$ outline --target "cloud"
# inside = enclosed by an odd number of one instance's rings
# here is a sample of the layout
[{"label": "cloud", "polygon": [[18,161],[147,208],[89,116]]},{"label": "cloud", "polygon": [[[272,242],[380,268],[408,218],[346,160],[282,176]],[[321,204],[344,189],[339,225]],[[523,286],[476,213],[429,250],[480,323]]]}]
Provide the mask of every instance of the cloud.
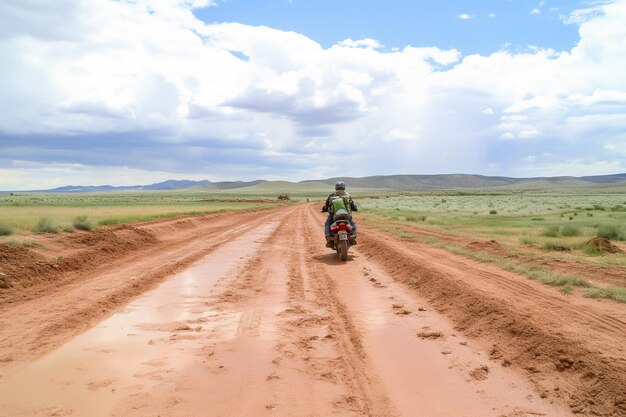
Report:
[{"label": "cloud", "polygon": [[[351,159],[351,175],[409,172],[432,173],[457,171],[505,175],[526,172],[524,156],[551,154],[556,167],[574,170],[568,173],[586,172],[577,161],[590,161],[597,169],[623,166],[624,153],[610,149],[626,141],[626,80],[621,72],[626,66],[626,0],[616,1],[573,13],[566,22],[579,25],[580,41],[572,50],[558,51],[538,47],[521,52],[502,50],[489,55],[462,55],[458,50],[412,46],[388,51],[374,39],[346,40],[327,48],[299,33],[237,23],[207,24],[194,17],[194,8],[215,5],[209,1],[59,1],[52,8],[30,2],[6,1],[0,5],[0,189],[20,172],[33,172],[49,164],[78,165],[114,175],[114,168],[172,173],[178,175],[203,173],[224,179],[286,178],[304,179],[314,175],[339,175],[344,155]],[[77,169],[54,171],[64,178],[83,178]],[[32,161],[36,167],[16,166],[12,161]]]},{"label": "cloud", "polygon": [[541,14],[541,10],[537,8],[533,8],[530,12],[530,14]]},{"label": "cloud", "polygon": [[473,16],[469,14],[465,13],[462,13],[457,16],[457,17],[462,20],[468,20],[472,18]]},{"label": "cloud", "polygon": [[378,41],[373,39],[366,38],[358,40],[347,39],[342,41],[338,43],[339,46],[346,47],[355,47],[353,48],[362,47],[376,49],[383,47]]}]

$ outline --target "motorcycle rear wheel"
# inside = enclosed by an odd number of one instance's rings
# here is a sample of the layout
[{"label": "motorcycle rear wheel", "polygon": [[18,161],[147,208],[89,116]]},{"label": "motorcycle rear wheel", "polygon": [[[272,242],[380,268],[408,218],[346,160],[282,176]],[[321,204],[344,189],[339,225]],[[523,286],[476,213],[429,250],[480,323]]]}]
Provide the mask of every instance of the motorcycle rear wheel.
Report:
[{"label": "motorcycle rear wheel", "polygon": [[344,240],[342,240],[338,242],[338,246],[337,250],[341,260],[344,261],[348,260],[347,259],[348,251],[348,241]]}]

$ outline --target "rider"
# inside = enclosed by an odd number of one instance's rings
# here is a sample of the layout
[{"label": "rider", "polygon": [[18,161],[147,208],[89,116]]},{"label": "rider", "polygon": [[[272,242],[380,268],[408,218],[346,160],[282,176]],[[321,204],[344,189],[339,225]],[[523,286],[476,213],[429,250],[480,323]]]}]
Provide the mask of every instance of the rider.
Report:
[{"label": "rider", "polygon": [[[351,211],[359,211],[349,194],[345,191],[346,185],[342,180],[335,183],[335,192],[329,195],[321,211],[330,213],[325,224],[326,247],[332,247],[331,241],[332,237],[330,229],[331,225],[333,222],[333,213],[331,213],[332,201],[335,197],[347,197],[348,199]],[[357,229],[356,224],[351,215],[349,221],[353,228],[352,231],[352,237],[355,243]]]}]

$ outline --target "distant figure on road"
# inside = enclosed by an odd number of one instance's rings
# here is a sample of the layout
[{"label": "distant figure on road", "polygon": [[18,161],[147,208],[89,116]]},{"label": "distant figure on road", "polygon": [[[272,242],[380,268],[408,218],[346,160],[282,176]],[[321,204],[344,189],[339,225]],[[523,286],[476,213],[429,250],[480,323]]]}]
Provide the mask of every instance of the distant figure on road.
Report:
[{"label": "distant figure on road", "polygon": [[325,224],[325,229],[326,247],[332,247],[331,238],[332,240],[331,225],[336,219],[334,218],[338,207],[340,207],[348,212],[349,217],[348,219],[353,228],[351,238],[356,239],[356,235],[357,229],[356,224],[352,218],[351,213],[353,211],[358,211],[358,208],[349,194],[345,190],[347,185],[342,181],[338,181],[335,185],[335,192],[329,195],[322,209],[322,212],[328,212],[329,214]]}]

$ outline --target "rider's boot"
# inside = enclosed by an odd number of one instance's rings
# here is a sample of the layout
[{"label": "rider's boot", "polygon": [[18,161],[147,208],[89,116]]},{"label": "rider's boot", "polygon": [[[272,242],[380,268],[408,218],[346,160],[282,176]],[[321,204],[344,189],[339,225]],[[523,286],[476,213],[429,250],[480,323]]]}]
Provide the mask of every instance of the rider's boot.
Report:
[{"label": "rider's boot", "polygon": [[331,248],[332,248],[332,237],[330,236],[326,236],[326,247]]}]

